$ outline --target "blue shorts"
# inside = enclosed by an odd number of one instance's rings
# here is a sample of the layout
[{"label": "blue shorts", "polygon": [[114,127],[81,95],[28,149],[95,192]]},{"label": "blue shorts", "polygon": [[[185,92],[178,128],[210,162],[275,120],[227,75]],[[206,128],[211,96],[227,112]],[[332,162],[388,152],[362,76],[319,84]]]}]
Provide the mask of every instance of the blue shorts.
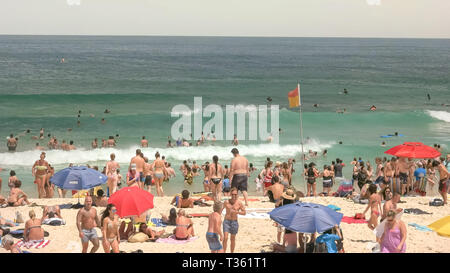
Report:
[{"label": "blue shorts", "polygon": [[238,232],[239,225],[237,220],[229,220],[225,219],[223,222],[223,232],[225,232],[229,233],[233,235],[237,234]]},{"label": "blue shorts", "polygon": [[139,175],[140,182],[145,182],[146,176],[144,176],[143,172],[140,172]]},{"label": "blue shorts", "polygon": [[217,251],[222,249],[223,248],[221,243],[220,242],[218,234],[216,233],[207,232],[206,235],[206,239],[209,245],[210,250],[213,251]]}]

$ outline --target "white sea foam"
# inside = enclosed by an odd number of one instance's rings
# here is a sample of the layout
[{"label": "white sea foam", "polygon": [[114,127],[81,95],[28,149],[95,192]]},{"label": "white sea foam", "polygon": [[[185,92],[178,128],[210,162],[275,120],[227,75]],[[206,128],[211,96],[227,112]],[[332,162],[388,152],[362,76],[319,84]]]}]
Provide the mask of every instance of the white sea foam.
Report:
[{"label": "white sea foam", "polygon": [[[80,164],[94,164],[99,161],[108,161],[111,153],[115,153],[117,162],[127,164],[134,155],[139,146],[132,146],[132,147],[120,149],[114,148],[107,148],[91,150],[86,150],[82,149],[70,151],[51,150],[46,152],[46,159],[51,165]],[[165,156],[168,161],[173,160],[179,161],[186,160],[207,160],[211,161],[213,156],[217,155],[220,160],[230,160],[232,156],[231,152],[232,146],[202,146],[198,147],[157,148],[150,147],[148,148],[140,148],[144,154],[151,162],[154,158],[156,151]],[[241,155],[249,157],[286,157],[293,157],[301,153],[301,145],[259,144],[255,145],[241,145],[237,146]],[[29,151],[10,153],[0,153],[0,166],[32,166],[35,161],[39,159],[40,151]],[[304,147],[304,151],[312,150],[320,152],[325,149],[329,149],[334,143],[321,143],[315,140],[310,140]]]},{"label": "white sea foam", "polygon": [[444,111],[439,111],[427,110],[426,113],[432,117],[436,119],[438,119],[446,122],[450,122],[450,112]]}]

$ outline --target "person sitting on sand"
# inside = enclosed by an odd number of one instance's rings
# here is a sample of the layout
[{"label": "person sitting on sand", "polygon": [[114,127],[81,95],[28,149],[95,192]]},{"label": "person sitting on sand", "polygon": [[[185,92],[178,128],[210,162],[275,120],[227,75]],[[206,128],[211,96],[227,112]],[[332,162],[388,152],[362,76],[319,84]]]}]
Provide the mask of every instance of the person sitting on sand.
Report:
[{"label": "person sitting on sand", "polygon": [[270,201],[275,203],[275,207],[277,207],[280,205],[281,201],[281,197],[284,191],[284,186],[281,184],[278,176],[274,176],[272,180],[275,183],[267,188],[267,193],[269,196]]},{"label": "person sitting on sand", "polygon": [[334,229],[336,233],[337,234],[333,234],[333,229],[330,229],[326,231],[316,239],[316,243],[324,243],[326,244],[327,252],[330,253],[338,253],[337,244],[336,246],[336,241],[342,240],[342,236],[338,225],[334,225]]},{"label": "person sitting on sand", "polygon": [[14,183],[15,187],[11,189],[10,193],[7,200],[8,206],[14,207],[21,206],[25,204],[29,205],[31,203],[28,201],[28,197],[20,188],[22,184],[20,180],[16,180]]},{"label": "person sitting on sand", "polygon": [[191,219],[187,218],[184,209],[180,209],[178,212],[178,216],[176,220],[176,227],[173,232],[175,234],[175,238],[178,240],[186,240],[190,238],[191,237],[195,236],[194,232],[193,223]]},{"label": "person sitting on sand", "polygon": [[164,229],[158,232],[154,230],[149,227],[148,227],[146,223],[141,223],[139,227],[139,232],[141,232],[149,236],[150,239],[153,240],[159,239],[165,232],[165,230]]},{"label": "person sitting on sand", "polygon": [[112,204],[108,204],[102,214],[101,220],[102,226],[102,243],[105,253],[110,253],[112,248],[112,253],[119,253],[119,247],[120,239],[118,230],[119,222],[119,217],[116,213],[117,211],[116,207]]},{"label": "person sitting on sand", "polygon": [[378,218],[380,215],[381,210],[382,212],[381,205],[381,198],[379,194],[377,194],[377,186],[374,184],[370,184],[368,191],[370,194],[369,202],[364,212],[363,213],[364,216],[370,207],[371,211],[371,215],[370,218],[368,222],[368,227],[372,230],[373,230],[377,227],[378,223]]},{"label": "person sitting on sand", "polygon": [[100,188],[97,192],[97,196],[93,196],[94,205],[98,207],[107,207],[108,203],[108,198],[104,195],[104,191],[101,189]]},{"label": "person sitting on sand", "polygon": [[[14,227],[15,225],[13,221],[9,220],[8,220],[4,218],[0,215],[0,226],[7,226]],[[0,236],[2,235],[1,233]]]},{"label": "person sitting on sand", "polygon": [[28,253],[30,252],[24,251],[22,251],[19,247],[14,244],[14,239],[11,235],[7,235],[3,237],[2,236],[1,245],[5,250],[10,251],[10,253]]},{"label": "person sitting on sand", "polygon": [[272,245],[274,251],[276,252],[295,253],[299,253],[299,251],[297,247],[297,240],[298,242],[297,232],[295,232],[291,230],[285,229],[285,233],[283,237],[283,245],[277,244]]},{"label": "person sitting on sand", "polygon": [[177,212],[175,208],[171,208],[169,212],[169,216],[163,214],[161,215],[162,221],[163,224],[168,225],[176,225]]},{"label": "person sitting on sand", "polygon": [[44,231],[41,226],[42,222],[41,223],[41,219],[36,218],[36,215],[33,209],[29,213],[29,215],[30,219],[25,223],[24,236],[24,242],[31,245],[44,240]]},{"label": "person sitting on sand", "polygon": [[400,220],[396,220],[395,217],[397,213],[391,209],[387,214],[387,222],[385,227],[384,232],[380,240],[380,245],[381,253],[406,253],[406,244],[407,230],[406,226],[404,222]]},{"label": "person sitting on sand", "polygon": [[55,206],[44,206],[43,211],[43,215],[41,219],[42,223],[45,219],[57,218],[62,219],[60,208],[58,205],[53,205]]},{"label": "person sitting on sand", "polygon": [[180,199],[180,195],[175,195],[171,202],[171,205],[175,205],[178,208],[193,208],[194,206],[194,200],[191,198],[189,198],[190,192],[187,190],[183,190],[181,194],[181,198]]}]

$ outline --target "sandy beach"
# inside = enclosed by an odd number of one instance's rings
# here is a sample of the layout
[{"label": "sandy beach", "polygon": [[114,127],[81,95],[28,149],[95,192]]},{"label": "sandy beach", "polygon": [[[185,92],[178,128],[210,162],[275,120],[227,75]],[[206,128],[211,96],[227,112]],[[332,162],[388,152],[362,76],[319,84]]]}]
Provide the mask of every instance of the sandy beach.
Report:
[{"label": "sandy beach", "polygon": [[[276,241],[277,230],[270,219],[250,219],[240,218],[239,223],[239,232],[237,236],[236,252],[243,253],[259,253],[263,251],[270,251],[270,244]],[[66,222],[65,226],[43,226],[44,230],[48,232],[50,242],[44,249],[29,249],[34,253],[81,253],[81,246],[75,222],[78,209],[62,209],[61,213]],[[120,251],[130,252],[140,249],[145,253],[174,253],[178,252],[191,253],[210,253],[205,236],[208,223],[206,217],[193,218],[195,232],[199,239],[185,244],[172,244],[151,242],[139,243],[121,242]],[[450,253],[450,238],[443,237],[434,232],[425,232],[417,230],[409,225],[407,229],[406,253]],[[433,214],[419,215],[403,214],[402,219],[406,224],[415,223],[425,226],[450,214],[450,206],[440,207],[428,206],[429,197],[404,197],[398,207],[405,209],[416,208]],[[376,240],[373,232],[364,224],[353,224],[341,223],[344,239],[344,248],[347,253],[368,253],[372,252],[367,247],[368,243]],[[332,204],[341,208],[341,212],[346,216],[353,216],[358,212],[363,212],[366,205],[358,204],[342,198],[326,197],[319,197],[315,198],[301,198],[301,202],[308,202],[326,205]],[[9,207],[0,209],[0,215],[7,219],[14,219],[16,210],[24,216],[24,221],[28,220],[28,212],[34,208],[38,218],[42,216],[42,208],[24,206],[16,208]],[[155,197],[154,201],[155,207],[151,212],[151,218],[160,218],[161,213],[168,214],[171,207],[170,202],[173,197]],[[268,202],[268,198],[259,196],[253,196],[257,201],[249,202],[249,209],[263,208],[270,209],[274,207],[273,203]],[[71,203],[76,204],[78,199],[58,199],[36,199],[30,200],[40,205],[51,205]],[[189,213],[208,213],[212,211],[212,207],[196,207],[185,210]],[[172,232],[173,226],[165,227],[166,232]],[[20,225],[10,230],[24,228],[24,223]],[[103,208],[97,208],[98,215],[102,212]],[[103,248],[99,247],[98,253],[103,253]],[[7,253],[2,247],[0,253]],[[157,227],[153,229],[160,230],[164,228]],[[98,228],[99,237],[102,234]]]}]

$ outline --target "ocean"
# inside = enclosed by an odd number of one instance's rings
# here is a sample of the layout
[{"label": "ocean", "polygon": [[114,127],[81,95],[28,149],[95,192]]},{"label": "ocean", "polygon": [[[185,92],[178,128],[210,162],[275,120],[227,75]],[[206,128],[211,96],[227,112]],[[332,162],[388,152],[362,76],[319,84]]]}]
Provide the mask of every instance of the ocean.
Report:
[{"label": "ocean", "polygon": [[[37,142],[46,147],[49,138],[37,141],[30,138],[39,135],[40,128],[62,140],[74,140],[77,151],[47,151],[47,160],[58,171],[73,163],[77,165],[89,164],[102,169],[111,153],[115,153],[125,175],[127,166],[143,135],[149,139],[149,148],[141,149],[151,160],[157,150],[175,167],[177,177],[164,184],[165,194],[175,194],[186,188],[192,192],[203,190],[202,175],[196,178],[192,186],[185,186],[179,168],[183,160],[212,161],[212,155],[218,155],[220,164],[229,164],[232,157],[230,141],[219,141],[199,147],[179,148],[165,148],[172,124],[178,119],[171,117],[172,107],[182,103],[193,109],[194,97],[202,97],[204,107],[211,104],[223,105],[269,105],[265,98],[272,97],[271,105],[280,105],[279,124],[281,131],[279,144],[270,144],[265,141],[252,141],[240,140],[239,149],[260,171],[267,156],[273,161],[285,161],[293,156],[296,160],[293,184],[302,190],[299,115],[298,109],[289,109],[287,93],[295,88],[300,80],[303,109],[303,136],[309,140],[303,149],[317,151],[320,155],[326,148],[329,154],[312,159],[320,168],[339,157],[347,164],[356,156],[372,162],[376,156],[385,157],[384,150],[407,141],[419,141],[428,145],[439,144],[448,152],[450,147],[450,39],[272,38],[216,37],[118,37],[96,36],[0,36],[0,135],[3,139],[0,149],[0,176],[3,180],[2,194],[7,195],[9,170],[15,170],[26,192],[34,198],[37,194],[30,168],[39,157],[39,151],[32,150]],[[120,135],[117,147],[91,150],[90,143],[95,138],[101,139],[116,134]],[[11,133],[20,138],[16,153],[7,152],[6,139]],[[255,193],[255,172],[249,182],[249,193]],[[381,138],[381,136],[399,132],[403,137]],[[343,172],[346,177],[351,178],[351,167],[346,167]],[[373,104],[377,107],[377,112],[368,111]],[[79,109],[81,125],[77,127],[77,117]],[[335,112],[346,108],[345,115]],[[381,141],[386,141],[386,147],[381,147]],[[106,124],[99,122],[104,117]],[[343,94],[344,87],[349,94]]]}]

